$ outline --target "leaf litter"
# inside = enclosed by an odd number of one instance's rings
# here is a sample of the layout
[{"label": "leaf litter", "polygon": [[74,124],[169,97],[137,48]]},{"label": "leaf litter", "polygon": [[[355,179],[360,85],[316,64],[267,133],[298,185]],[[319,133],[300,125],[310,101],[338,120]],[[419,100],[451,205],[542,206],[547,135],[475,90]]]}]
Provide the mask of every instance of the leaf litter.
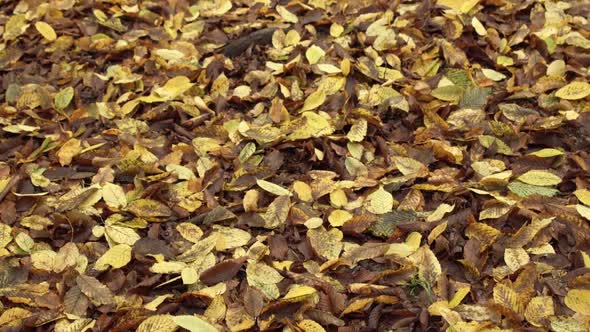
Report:
[{"label": "leaf litter", "polygon": [[0,74],[2,78],[0,152],[0,329],[52,331],[340,331],[587,331],[590,327],[590,215],[589,96],[590,6],[584,1],[341,1],[331,0],[273,1],[206,0],[192,1],[19,1],[6,2],[0,10]]}]

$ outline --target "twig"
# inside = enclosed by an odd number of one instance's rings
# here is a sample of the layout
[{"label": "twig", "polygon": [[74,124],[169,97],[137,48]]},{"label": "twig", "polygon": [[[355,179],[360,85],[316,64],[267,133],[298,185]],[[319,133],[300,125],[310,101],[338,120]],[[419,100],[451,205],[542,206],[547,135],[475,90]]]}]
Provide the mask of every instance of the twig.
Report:
[{"label": "twig", "polygon": [[16,174],[9,182],[6,186],[0,193],[0,202],[2,202],[5,197],[16,184],[21,180],[21,176],[20,174]]}]

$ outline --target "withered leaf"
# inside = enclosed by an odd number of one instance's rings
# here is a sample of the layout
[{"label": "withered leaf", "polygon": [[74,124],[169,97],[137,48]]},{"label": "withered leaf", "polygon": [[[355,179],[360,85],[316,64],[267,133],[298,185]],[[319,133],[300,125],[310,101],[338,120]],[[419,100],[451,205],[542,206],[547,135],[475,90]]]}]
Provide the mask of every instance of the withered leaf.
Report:
[{"label": "withered leaf", "polygon": [[96,305],[106,305],[114,303],[114,298],[112,292],[103,284],[95,278],[90,276],[83,275],[79,275],[76,279],[76,283],[80,289],[81,292],[85,295]]},{"label": "withered leaf", "polygon": [[240,270],[247,258],[243,257],[238,259],[226,260],[200,273],[199,279],[205,284],[208,285],[213,285],[225,281],[232,279]]},{"label": "withered leaf", "polygon": [[169,207],[160,202],[154,200],[148,199],[140,199],[132,201],[127,207],[127,210],[139,217],[149,218],[168,217],[172,215],[172,212]]}]

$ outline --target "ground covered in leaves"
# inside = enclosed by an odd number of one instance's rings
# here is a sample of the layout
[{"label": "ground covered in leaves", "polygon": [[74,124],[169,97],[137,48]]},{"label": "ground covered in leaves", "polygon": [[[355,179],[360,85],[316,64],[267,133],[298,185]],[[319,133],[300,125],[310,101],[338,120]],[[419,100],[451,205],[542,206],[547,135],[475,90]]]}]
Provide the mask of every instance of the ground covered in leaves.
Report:
[{"label": "ground covered in leaves", "polygon": [[251,331],[266,330],[299,332],[348,331],[588,331],[590,318],[590,143],[590,72],[590,5],[588,1],[444,0],[405,1],[263,0],[146,1],[136,0],[5,0],[0,7],[0,122],[0,330],[5,331]]}]

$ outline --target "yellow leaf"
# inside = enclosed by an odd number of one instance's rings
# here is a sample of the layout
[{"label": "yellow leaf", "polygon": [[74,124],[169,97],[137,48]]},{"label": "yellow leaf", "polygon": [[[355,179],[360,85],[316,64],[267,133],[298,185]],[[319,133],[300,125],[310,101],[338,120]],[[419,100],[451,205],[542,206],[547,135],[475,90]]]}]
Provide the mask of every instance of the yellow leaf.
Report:
[{"label": "yellow leaf", "polygon": [[[155,299],[144,305],[144,308],[151,311],[156,311],[159,305],[163,303],[166,299],[175,297],[171,294],[166,294],[164,295],[160,295],[155,298]],[[138,330],[136,331],[139,331],[139,327]]]},{"label": "yellow leaf", "polygon": [[319,70],[320,70],[328,74],[337,74],[342,72],[342,70],[338,67],[334,65],[330,64],[318,64],[317,66]]},{"label": "yellow leaf", "polygon": [[482,71],[485,77],[491,80],[496,81],[501,81],[507,77],[503,74],[494,70],[483,68]]},{"label": "yellow leaf", "polygon": [[7,41],[14,40],[26,31],[29,26],[27,20],[26,15],[22,15],[12,15],[5,24],[4,29],[3,38]]},{"label": "yellow leaf", "polygon": [[588,325],[581,320],[574,317],[557,316],[559,317],[551,317],[551,330],[555,332],[588,332]]},{"label": "yellow leaf", "polygon": [[304,224],[308,229],[312,229],[320,227],[323,223],[323,219],[316,217],[312,218],[311,218],[305,221]]},{"label": "yellow leaf", "polygon": [[530,262],[530,258],[528,254],[525,249],[521,248],[506,248],[504,254],[504,260],[505,262],[512,272],[515,272]]},{"label": "yellow leaf", "polygon": [[353,215],[348,212],[349,211],[341,210],[336,210],[332,211],[328,218],[328,220],[332,226],[337,227],[339,227],[343,225],[349,220],[353,218]]},{"label": "yellow leaf", "polygon": [[286,22],[293,23],[297,23],[298,21],[298,17],[294,14],[288,10],[283,6],[277,4],[276,9],[279,14]]},{"label": "yellow leaf", "polygon": [[504,66],[506,67],[511,66],[514,64],[514,60],[510,57],[509,57],[501,55],[497,57],[496,62],[499,65]]},{"label": "yellow leaf", "polygon": [[440,263],[434,253],[430,249],[427,245],[423,245],[425,246],[420,247],[416,252],[409,257],[418,267],[418,277],[422,280],[428,282],[429,285],[434,286],[442,272],[442,269]]},{"label": "yellow leaf", "polygon": [[578,204],[575,205],[576,210],[580,215],[588,220],[590,220],[590,208],[586,206]]},{"label": "yellow leaf", "polygon": [[444,203],[438,206],[435,211],[432,212],[426,219],[426,221],[431,222],[433,222],[438,221],[442,219],[446,213],[452,212],[455,206],[456,205],[451,205]]},{"label": "yellow leaf", "polygon": [[369,212],[376,214],[384,214],[390,212],[393,208],[395,201],[391,193],[386,192],[381,185],[378,189],[366,197],[366,207]]},{"label": "yellow leaf", "polygon": [[54,262],[53,268],[53,272],[60,273],[68,267],[73,267],[77,265],[80,257],[80,253],[75,243],[69,242],[62,246],[55,257]]},{"label": "yellow leaf", "polygon": [[528,154],[531,155],[542,158],[549,158],[562,155],[565,153],[561,150],[550,148],[546,148]]},{"label": "yellow leaf", "polygon": [[133,201],[127,206],[127,210],[139,217],[147,218],[168,217],[172,214],[172,211],[164,204],[154,200],[148,199],[138,199]]},{"label": "yellow leaf", "polygon": [[121,244],[127,244],[131,246],[141,238],[136,232],[136,231],[130,228],[122,226],[116,225],[107,225],[105,229],[106,234],[110,239],[116,243]]},{"label": "yellow leaf", "polygon": [[216,225],[213,227],[214,231],[212,234],[216,234],[218,237],[215,247],[216,250],[220,251],[237,248],[245,245],[249,242],[252,237],[250,233],[241,229],[221,226]]},{"label": "yellow leaf", "polygon": [[257,179],[256,182],[259,187],[268,192],[278,196],[291,196],[291,194],[289,190],[281,186],[262,179]]},{"label": "yellow leaf", "polygon": [[227,307],[225,303],[223,295],[216,295],[213,299],[205,311],[204,316],[208,318],[208,320],[214,322],[223,319],[225,316],[227,311]]},{"label": "yellow leaf", "polygon": [[289,196],[284,195],[276,198],[268,207],[266,211],[262,216],[265,222],[264,227],[269,229],[273,229],[278,227],[284,224],[287,219],[289,213],[290,207],[290,201]]},{"label": "yellow leaf", "polygon": [[581,257],[582,255],[582,260],[584,264],[584,267],[589,268],[590,268],[590,255],[589,255],[583,251],[580,251]]},{"label": "yellow leaf", "polygon": [[524,313],[526,320],[535,326],[539,327],[543,327],[543,320],[554,315],[554,304],[551,296],[538,296],[532,298],[529,302],[526,308]]},{"label": "yellow leaf", "polygon": [[51,250],[40,250],[32,253],[30,257],[33,267],[40,270],[50,271],[54,270],[55,260],[57,254]]},{"label": "yellow leaf", "polygon": [[466,14],[474,7],[478,4],[480,0],[437,0],[437,4],[443,6],[448,7],[456,11]]},{"label": "yellow leaf", "polygon": [[340,36],[344,31],[344,27],[341,25],[337,23],[332,23],[332,25],[330,27],[330,34],[331,36],[336,38]]},{"label": "yellow leaf", "polygon": [[[19,325],[21,325],[23,319],[30,317],[32,315],[31,311],[18,307],[11,308],[7,308],[0,316],[0,326],[3,326],[7,331],[12,330],[18,330],[20,329]],[[11,325],[14,328],[10,328]]]},{"label": "yellow leaf", "polygon": [[189,78],[185,76],[177,76],[172,78],[165,83],[164,86],[158,88],[152,89],[157,95],[165,100],[171,100],[179,96],[191,88],[194,84],[190,82]]},{"label": "yellow leaf", "polygon": [[531,170],[519,176],[518,179],[520,181],[528,184],[542,186],[551,186],[559,184],[561,182],[561,178],[554,174],[547,171],[539,170]]},{"label": "yellow leaf", "polygon": [[78,139],[72,138],[64,143],[60,149],[58,150],[56,154],[61,165],[64,166],[70,164],[74,156],[78,155],[82,150],[81,143]]},{"label": "yellow leaf", "polygon": [[189,315],[181,315],[177,316],[172,316],[172,320],[179,326],[192,332],[219,332],[219,330],[205,320],[197,316]]},{"label": "yellow leaf", "polygon": [[319,90],[312,93],[308,96],[304,102],[303,109],[302,107],[302,112],[312,110],[317,108],[323,104],[326,98],[324,91],[320,90]]},{"label": "yellow leaf", "polygon": [[[0,223],[0,249],[4,248],[7,245],[11,242],[13,238],[11,234],[12,230],[10,226],[3,223]],[[34,216],[29,216],[27,220],[32,219],[30,218]],[[30,228],[35,229],[37,228],[34,228],[29,226]],[[48,224],[51,225],[51,223]]]},{"label": "yellow leaf", "polygon": [[313,297],[317,297],[317,291],[315,288],[308,286],[295,284],[291,287],[287,293],[280,302],[286,302],[291,303],[300,302],[304,301]]},{"label": "yellow leaf", "polygon": [[557,97],[568,100],[575,100],[582,99],[590,95],[590,84],[586,82],[578,81],[569,84],[559,89],[555,94]]},{"label": "yellow leaf", "polygon": [[183,284],[187,285],[191,285],[197,283],[199,280],[199,275],[197,271],[194,267],[190,267],[183,268],[180,273],[181,273],[181,278],[183,282]]},{"label": "yellow leaf", "polygon": [[462,87],[455,85],[449,85],[447,86],[439,87],[433,90],[432,90],[431,94],[436,98],[444,101],[455,102],[455,103],[459,102],[464,95],[465,91]]},{"label": "yellow leaf", "polygon": [[574,194],[580,202],[586,205],[590,205],[590,190],[584,189],[579,189],[575,191],[574,190]]},{"label": "yellow leaf", "polygon": [[128,264],[131,260],[131,252],[132,248],[128,245],[124,244],[119,244],[111,248],[107,251],[96,261],[95,265],[95,269],[102,271],[107,270],[109,265],[115,269],[120,268]]},{"label": "yellow leaf", "polygon": [[464,287],[458,288],[455,294],[451,300],[449,302],[449,308],[453,308],[459,305],[465,297],[470,291],[470,287],[468,286]]},{"label": "yellow leaf", "polygon": [[212,83],[210,91],[211,97],[223,96],[225,97],[229,89],[229,87],[230,83],[228,78],[226,77],[224,73],[221,73]]},{"label": "yellow leaf", "polygon": [[53,41],[57,39],[57,37],[56,33],[52,27],[48,24],[46,22],[40,21],[35,23],[35,27],[38,32],[47,40],[49,41]]},{"label": "yellow leaf", "polygon": [[316,228],[310,229],[307,232],[307,236],[309,240],[311,247],[313,248],[317,255],[328,260],[336,259],[338,258],[343,247],[343,245],[341,241],[343,236],[342,232],[337,229],[333,229],[328,231],[323,227]]},{"label": "yellow leaf", "polygon": [[318,46],[314,45],[313,45],[306,50],[306,57],[310,64],[315,64],[326,54],[324,50]]},{"label": "yellow leaf", "polygon": [[292,133],[287,136],[288,140],[295,140],[306,139],[312,137],[320,137],[332,134],[335,129],[331,123],[324,117],[316,113],[308,111],[303,113],[300,119],[303,123],[300,127],[296,128]]},{"label": "yellow leaf", "polygon": [[577,313],[584,315],[590,315],[590,290],[582,289],[570,289],[566,295],[564,299],[566,306]]},{"label": "yellow leaf", "polygon": [[523,305],[520,300],[519,295],[510,287],[501,283],[497,283],[493,290],[493,298],[496,303],[501,305],[508,309],[509,309],[517,313],[522,313],[523,309]]},{"label": "yellow leaf", "polygon": [[337,208],[342,207],[348,204],[348,198],[346,195],[345,191],[341,189],[336,189],[330,193],[330,202],[332,206],[337,207]]},{"label": "yellow leaf", "polygon": [[548,77],[549,76],[563,77],[565,73],[566,69],[566,64],[564,60],[558,59],[560,60],[555,60],[548,65],[546,73]]},{"label": "yellow leaf", "polygon": [[404,243],[392,243],[389,248],[385,255],[393,255],[401,257],[406,257],[412,254],[419,248],[422,237],[420,233],[416,232],[411,232],[407,237]]},{"label": "yellow leaf", "polygon": [[203,234],[203,231],[196,225],[192,223],[186,222],[184,222],[177,225],[176,229],[184,239],[194,243],[198,243]]},{"label": "yellow leaf", "polygon": [[306,319],[305,319],[298,323],[298,327],[304,331],[302,332],[326,332],[326,331],[321,325],[316,322],[312,320]]},{"label": "yellow leaf", "polygon": [[364,139],[367,134],[367,120],[363,119],[360,119],[351,125],[350,130],[346,136],[351,142],[360,142]]},{"label": "yellow leaf", "polygon": [[182,270],[188,266],[184,263],[182,262],[170,261],[165,261],[161,262],[157,262],[153,264],[150,268],[150,271],[154,273],[167,274],[172,274],[181,273]]},{"label": "yellow leaf", "polygon": [[487,148],[489,148],[494,145],[497,151],[497,152],[506,155],[513,155],[512,149],[501,140],[493,136],[487,135],[479,135],[478,139],[481,145]]},{"label": "yellow leaf", "polygon": [[487,32],[483,24],[474,16],[471,21],[471,24],[474,29],[478,35],[482,36],[486,36],[487,34]]},{"label": "yellow leaf", "polygon": [[355,312],[362,312],[364,311],[373,303],[374,299],[372,298],[363,298],[359,299],[355,299],[351,301],[341,314],[341,317],[347,314]]},{"label": "yellow leaf", "polygon": [[498,218],[504,215],[509,212],[512,208],[512,207],[507,205],[501,204],[503,205],[497,204],[499,205],[494,205],[481,211],[479,216],[479,220],[492,219]]},{"label": "yellow leaf", "polygon": [[118,185],[110,183],[106,183],[101,187],[102,197],[109,208],[117,209],[124,208],[127,204],[127,199],[124,191],[122,187]]},{"label": "yellow leaf", "polygon": [[444,221],[432,229],[432,230],[428,236],[428,243],[430,244],[439,236],[446,230],[447,226],[447,221]]},{"label": "yellow leaf", "polygon": [[258,289],[259,290],[271,299],[276,299],[281,295],[278,287],[276,284],[280,282],[284,279],[275,269],[263,263],[249,262],[246,271],[246,277],[249,285]]}]

